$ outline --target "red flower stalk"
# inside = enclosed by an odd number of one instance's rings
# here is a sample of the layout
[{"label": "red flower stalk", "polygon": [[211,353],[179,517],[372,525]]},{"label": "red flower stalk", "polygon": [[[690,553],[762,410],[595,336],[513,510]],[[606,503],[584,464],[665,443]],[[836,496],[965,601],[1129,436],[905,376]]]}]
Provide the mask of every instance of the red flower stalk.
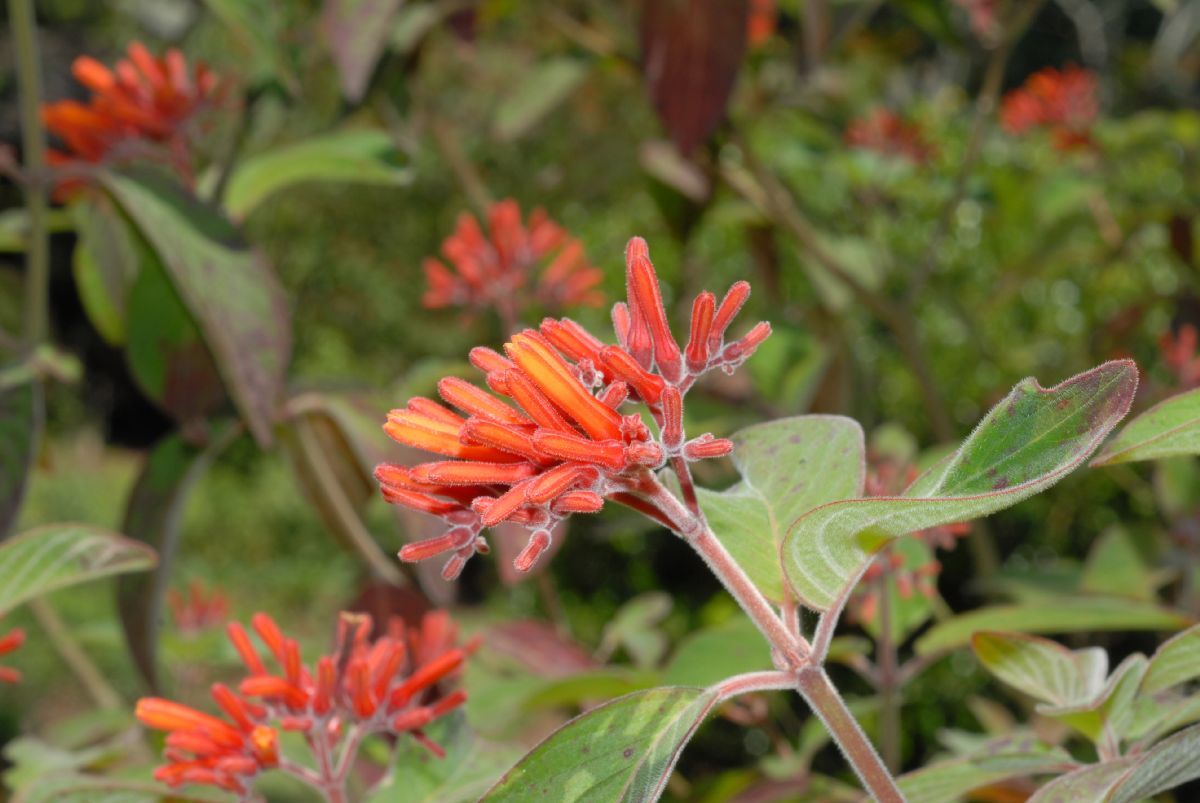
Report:
[{"label": "red flower stalk", "polygon": [[[212,696],[228,721],[161,698],[144,698],[137,703],[136,716],[145,726],[168,732],[164,755],[168,763],[155,772],[156,778],[172,787],[203,783],[245,796],[259,773],[277,767],[322,790],[342,789],[362,739],[374,733],[407,734],[441,757],[445,752],[424,734],[423,727],[463,704],[466,698],[462,691],[445,693],[437,687],[453,678],[474,646],[454,647],[458,631],[444,612],[430,612],[419,627],[409,632],[398,619],[389,625],[387,634],[371,639],[372,621],[370,615],[344,613],[340,619],[334,652],[320,657],[311,669],[301,663],[298,642],[284,636],[272,619],[261,612],[252,618],[252,626],[278,667],[272,674],[241,624],[230,623],[227,631],[249,674],[234,690],[220,683],[212,685]],[[280,755],[279,730],[303,732],[316,758],[314,769],[293,763]]]},{"label": "red flower stalk", "polygon": [[[727,343],[725,334],[750,292],[746,282],[735,283],[718,307],[711,292],[697,299],[686,355],[670,331],[657,277],[644,240],[633,238],[626,250],[628,301],[613,308],[618,344],[605,344],[570,319],[545,319],[538,330],[525,329],[505,344],[504,355],[483,347],[471,350],[470,362],[483,372],[494,396],[458,378],[444,378],[437,389],[449,408],[425,398],[410,399],[406,408],[391,411],[384,429],[396,441],[450,458],[410,467],[384,463],[375,470],[386,500],[443,518],[448,528],[442,536],[406,545],[399,554],[402,560],[415,561],[450,554],[442,574],[454,579],[472,555],[489,550],[481,531],[507,520],[530,529],[530,540],[513,564],[520,571],[528,571],[549,545],[554,524],[570,514],[598,512],[606,499],[628,502],[661,465],[727,455],[733,444],[706,434],[688,441],[683,432],[683,397],[698,377],[717,367],[731,373],[770,335],[770,325],[761,322],[741,338]],[[621,412],[625,403],[638,402],[649,413],[660,434],[656,438],[639,413]]]},{"label": "red flower stalk", "polygon": [[119,60],[112,70],[90,56],[81,56],[73,62],[72,73],[92,94],[87,104],[66,100],[45,104],[42,109],[43,124],[65,145],[65,151],[51,151],[48,156],[50,164],[66,164],[78,161],[94,163],[146,155],[141,145],[154,144],[167,146],[169,159],[187,181],[192,177],[187,152],[186,123],[215,96],[218,80],[202,63],[190,71],[182,52],[171,48],[162,58],[156,58],[138,41],[128,46],[128,60]]},{"label": "red flower stalk", "polygon": [[[6,655],[18,649],[25,642],[25,632],[20,629],[14,629],[0,639],[0,656]],[[22,676],[19,670],[8,667],[0,667],[0,682],[14,684],[20,682]]]},{"label": "red flower stalk", "polygon": [[851,121],[844,134],[844,142],[852,148],[873,151],[884,155],[902,157],[918,164],[927,163],[934,153],[934,148],[923,140],[920,129],[914,124],[907,123],[890,110],[877,108],[865,116]]},{"label": "red flower stalk", "polygon": [[422,265],[428,282],[422,303],[428,308],[460,307],[497,310],[506,323],[514,320],[521,307],[521,294],[533,281],[538,266],[548,262],[537,278],[531,299],[549,310],[574,305],[598,306],[604,298],[596,288],[603,278],[602,273],[587,262],[581,242],[573,238],[539,208],[531,212],[527,226],[522,222],[520,209],[515,200],[507,199],[492,205],[488,211],[488,231],[486,235],[474,217],[467,213],[460,214],[454,233],[443,241],[442,252],[452,267],[435,258],[427,258]]},{"label": "red flower stalk", "polygon": [[1030,76],[1022,87],[1008,93],[1003,100],[1001,118],[1004,128],[1012,134],[1021,134],[1036,128],[1051,130],[1057,149],[1065,150],[1087,147],[1090,143],[1090,128],[1098,114],[1097,83],[1094,73],[1072,65],[1062,71],[1049,67],[1039,71]]},{"label": "red flower stalk", "polygon": [[1198,333],[1196,327],[1189,323],[1181,326],[1176,334],[1165,332],[1159,340],[1159,349],[1163,361],[1176,378],[1180,387],[1184,389],[1189,389],[1200,386],[1200,357],[1197,353]]},{"label": "red flower stalk", "polygon": [[166,598],[177,630],[184,634],[194,634],[215,628],[227,619],[229,614],[229,601],[226,595],[218,589],[205,590],[198,582],[193,581],[185,594],[173,589],[167,591]]}]

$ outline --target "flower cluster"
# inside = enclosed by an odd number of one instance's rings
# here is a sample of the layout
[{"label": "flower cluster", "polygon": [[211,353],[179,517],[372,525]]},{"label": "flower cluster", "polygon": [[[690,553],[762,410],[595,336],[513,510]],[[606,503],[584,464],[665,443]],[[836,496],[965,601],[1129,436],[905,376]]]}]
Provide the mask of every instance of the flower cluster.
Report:
[{"label": "flower cluster", "polygon": [[141,43],[135,42],[128,47],[128,60],[119,60],[112,70],[91,57],[81,56],[73,62],[72,73],[92,94],[87,104],[67,99],[43,105],[42,116],[46,128],[62,142],[66,151],[53,151],[47,156],[52,164],[65,164],[77,161],[92,163],[144,155],[138,147],[150,143],[167,146],[169,160],[186,177],[191,176],[183,127],[201,107],[215,98],[218,80],[203,64],[190,71],[182,53],[175,49],[168,50],[165,56],[156,59]]},{"label": "flower cluster", "polygon": [[[25,632],[20,629],[14,629],[0,639],[0,656],[13,652],[25,642]],[[13,684],[21,681],[21,671],[8,667],[0,667],[0,682]]]},{"label": "flower cluster", "polygon": [[532,300],[548,310],[575,305],[599,306],[603,297],[596,288],[603,278],[602,273],[587,262],[581,242],[573,238],[540,208],[532,210],[527,225],[522,222],[520,208],[514,199],[506,199],[492,205],[488,211],[488,233],[483,231],[474,217],[467,213],[460,214],[454,234],[444,240],[441,251],[453,269],[436,258],[427,258],[422,265],[428,282],[422,303],[428,308],[464,307],[476,310],[495,309],[506,322],[514,320],[520,309],[522,295],[533,280],[536,268],[548,260],[532,289]]},{"label": "flower cluster", "polygon": [[170,609],[176,629],[182,634],[194,634],[213,629],[225,621],[229,614],[229,601],[226,595],[218,589],[205,590],[198,582],[192,582],[185,593],[171,588],[166,595],[166,601]]},{"label": "flower cluster", "polygon": [[[418,628],[408,631],[395,619],[385,634],[372,639],[373,621],[369,615],[344,613],[340,619],[334,652],[320,657],[311,670],[302,664],[297,641],[285,637],[269,615],[256,614],[250,623],[279,668],[270,672],[242,625],[230,623],[227,634],[249,672],[236,691],[218,682],[210,693],[228,721],[163,698],[143,698],[136,706],[136,715],[145,726],[168,732],[164,764],[154,776],[171,787],[203,783],[245,796],[259,773],[277,767],[322,790],[342,789],[362,739],[373,733],[408,734],[440,756],[444,752],[421,730],[466,700],[464,691],[444,692],[436,686],[453,678],[474,646],[453,647],[458,632],[444,612],[430,612]],[[315,757],[315,769],[294,763],[280,755],[279,730],[303,732]]]},{"label": "flower cluster", "polygon": [[1000,4],[999,0],[954,0],[955,4],[967,12],[971,30],[979,37],[986,40],[995,39],[999,31],[998,13]]},{"label": "flower cluster", "polygon": [[844,134],[844,143],[853,148],[873,151],[885,155],[902,157],[919,164],[927,162],[933,156],[933,147],[923,140],[920,130],[916,125],[905,122],[894,113],[884,108],[877,108],[868,115],[851,121]]},{"label": "flower cluster", "polygon": [[[612,313],[618,344],[605,344],[570,319],[545,319],[538,330],[525,329],[504,345],[505,354],[481,347],[471,350],[470,362],[484,373],[490,393],[455,376],[442,379],[437,390],[448,407],[426,398],[411,398],[405,408],[391,411],[384,429],[395,440],[451,459],[411,466],[381,464],[375,472],[386,500],[440,517],[448,524],[444,535],[404,546],[399,556],[408,562],[450,554],[442,574],[454,579],[472,555],[489,550],[481,531],[505,521],[517,522],[532,531],[528,543],[513,563],[518,571],[528,571],[550,543],[552,526],[568,514],[597,512],[607,498],[642,509],[638,496],[653,471],[670,461],[678,468],[689,461],[729,454],[733,444],[706,434],[690,440],[684,437],[682,400],[697,378],[716,367],[732,373],[770,335],[770,324],[760,322],[739,340],[726,341],[726,332],[751,292],[747,282],[736,282],[719,304],[711,292],[702,292],[693,303],[690,339],[682,349],[670,332],[658,281],[645,241],[634,237],[626,251],[628,302],[615,304]],[[643,404],[657,428],[656,436],[639,413],[621,412],[627,401]]]},{"label": "flower cluster", "polygon": [[1051,131],[1057,148],[1065,151],[1090,145],[1090,128],[1098,114],[1097,81],[1094,73],[1072,65],[1061,71],[1051,67],[1040,70],[1028,78],[1023,86],[1008,93],[1004,98],[1001,113],[1002,124],[1010,133],[1020,134],[1035,128],[1044,128]]},{"label": "flower cluster", "polygon": [[776,0],[750,0],[747,21],[747,45],[752,49],[760,46],[774,34],[777,24],[777,5]]},{"label": "flower cluster", "polygon": [[1197,353],[1198,335],[1196,327],[1189,323],[1181,326],[1176,334],[1167,331],[1160,337],[1159,348],[1162,359],[1177,380],[1180,388],[1189,389],[1200,386],[1200,357]]}]

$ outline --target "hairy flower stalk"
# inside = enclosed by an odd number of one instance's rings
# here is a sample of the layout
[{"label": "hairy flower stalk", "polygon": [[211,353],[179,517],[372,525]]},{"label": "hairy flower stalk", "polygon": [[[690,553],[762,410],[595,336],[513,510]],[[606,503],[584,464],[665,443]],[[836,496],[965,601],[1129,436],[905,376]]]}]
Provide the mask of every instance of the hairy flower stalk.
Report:
[{"label": "hairy flower stalk", "polygon": [[[335,651],[319,658],[311,668],[302,664],[297,641],[284,636],[274,621],[262,612],[251,619],[252,627],[278,667],[271,671],[241,624],[229,623],[228,635],[248,672],[235,691],[222,683],[212,685],[212,697],[227,719],[222,719],[166,699],[145,697],[137,703],[136,715],[144,725],[168,733],[164,755],[168,763],[155,771],[155,778],[175,788],[187,784],[211,785],[251,800],[254,779],[265,770],[281,769],[322,792],[333,803],[345,801],[345,783],[363,739],[376,733],[410,736],[440,757],[445,751],[424,734],[425,726],[465,703],[465,693],[442,688],[455,676],[473,647],[454,648],[457,630],[443,611],[427,613],[420,627],[408,630],[396,619],[385,634],[373,639],[370,615],[345,613],[339,621]],[[280,753],[279,731],[303,733],[313,755],[313,767],[292,762]]]}]

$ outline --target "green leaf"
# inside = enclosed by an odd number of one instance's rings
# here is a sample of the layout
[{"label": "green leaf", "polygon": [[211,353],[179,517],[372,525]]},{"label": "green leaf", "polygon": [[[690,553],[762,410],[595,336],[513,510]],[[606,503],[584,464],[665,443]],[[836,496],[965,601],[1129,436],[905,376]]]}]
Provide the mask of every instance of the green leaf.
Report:
[{"label": "green leaf", "polygon": [[1059,706],[1071,705],[1089,700],[1103,687],[1108,667],[1107,653],[1101,647],[1073,651],[1055,642],[1031,635],[985,631],[975,634],[971,640],[972,648],[982,665],[1004,682],[1046,703]]},{"label": "green leaf", "polygon": [[1137,385],[1136,367],[1130,360],[1112,361],[1046,390],[1032,378],[1024,380],[990,412],[950,460],[934,467],[918,479],[905,497],[861,499],[833,503],[811,511],[793,525],[781,549],[785,575],[797,598],[817,610],[827,610],[852,589],[868,565],[871,554],[893,539],[926,528],[981,517],[1010,506],[1050,486],[1085,461],[1128,410]]},{"label": "green leaf", "polygon": [[628,803],[657,800],[665,786],[681,750],[715,704],[718,696],[712,690],[684,687],[664,687],[626,695],[575,718],[549,736],[522,759],[480,800],[489,802],[552,799],[561,803],[617,801]]},{"label": "green leaf", "polygon": [[152,568],[156,561],[155,552],[144,545],[110,532],[86,525],[66,523],[48,525],[21,533],[0,545],[0,615],[31,599],[61,588],[112,575]]},{"label": "green leaf", "polygon": [[969,755],[935,763],[897,778],[897,785],[908,800],[923,803],[950,803],[968,798],[968,793],[975,789],[1007,780],[1042,774],[1062,772],[1075,766],[1070,756],[1060,748],[1043,743],[1028,735],[1016,737],[1005,737],[990,742],[983,748]]},{"label": "green leaf", "polygon": [[731,436],[735,446],[732,459],[743,479],[722,493],[698,489],[699,502],[715,535],[760,589],[772,601],[781,602],[785,594],[779,554],[788,526],[799,516],[828,503],[862,495],[865,467],[863,431],[856,421],[838,416],[813,415],[781,419],[743,429]]},{"label": "green leaf", "polygon": [[1159,647],[1150,661],[1149,668],[1142,682],[1142,691],[1147,694],[1154,694],[1200,677],[1200,626],[1193,626],[1173,637]]},{"label": "green leaf", "polygon": [[255,72],[260,76],[264,73],[276,79],[294,96],[299,90],[299,83],[285,56],[280,43],[286,42],[280,18],[279,6],[271,3],[262,3],[257,0],[202,0],[204,4],[226,27],[232,40],[248,61],[246,73]]},{"label": "green leaf", "polygon": [[395,162],[396,149],[392,139],[384,132],[371,129],[347,129],[275,148],[240,161],[232,174],[223,199],[223,207],[234,220],[242,220],[274,194],[304,182],[338,182],[390,186],[398,186],[411,181],[411,171]]},{"label": "green leaf", "polygon": [[260,255],[248,248],[232,225],[162,173],[144,169],[131,169],[125,172],[102,171],[100,178],[157,253],[180,298],[194,318],[239,411],[259,445],[269,445],[291,348],[291,324],[286,298],[271,268]]},{"label": "green leaf", "polygon": [[167,589],[180,532],[180,523],[188,493],[219,453],[241,429],[228,423],[212,435],[207,447],[201,448],[190,444],[177,434],[168,436],[157,444],[149,454],[127,501],[123,530],[129,536],[155,549],[160,558],[153,572],[122,577],[117,580],[117,594],[120,622],[135,664],[152,690],[158,690],[157,642],[162,613],[162,601]]},{"label": "green leaf", "polygon": [[546,681],[521,700],[521,707],[526,711],[567,706],[574,707],[611,699],[658,685],[658,678],[655,672],[640,671],[618,666],[578,672],[567,676]]},{"label": "green leaf", "polygon": [[1099,743],[1106,728],[1119,738],[1134,723],[1135,713],[1133,703],[1148,662],[1142,654],[1133,654],[1123,661],[1091,699],[1070,705],[1060,706],[1038,706],[1039,712],[1059,720],[1083,734],[1094,742]]},{"label": "green leaf", "polygon": [[325,0],[321,21],[338,74],[343,97],[354,104],[362,99],[368,87],[372,72],[384,51],[392,30],[393,22],[403,0]]},{"label": "green leaf", "polygon": [[588,64],[574,58],[562,57],[545,60],[526,72],[512,94],[503,100],[498,107],[493,127],[496,137],[504,141],[514,140],[534,129],[545,116],[569,97],[584,80],[588,71]]},{"label": "green leaf", "polygon": [[689,686],[707,686],[741,673],[770,669],[772,665],[769,646],[756,626],[746,616],[738,615],[732,620],[716,626],[693,632],[682,641],[663,671],[663,682],[670,685]]},{"label": "green leaf", "polygon": [[104,339],[112,345],[122,345],[126,339],[127,298],[138,269],[138,252],[127,226],[109,196],[91,191],[70,206],[79,238],[73,256],[73,271],[81,302],[90,320]]},{"label": "green leaf", "polygon": [[1200,454],[1200,388],[1169,398],[1135,417],[1124,426],[1091,463],[1092,466],[1098,466],[1179,456]]},{"label": "green leaf", "polygon": [[1076,803],[1081,800],[1109,803],[1136,803],[1200,777],[1200,761],[1195,760],[1200,750],[1200,726],[1194,726],[1169,737],[1145,752],[1085,767],[1058,778],[1043,787],[1030,799],[1030,803]]},{"label": "green leaf", "polygon": [[16,520],[22,504],[36,450],[40,441],[44,418],[43,398],[40,384],[36,382],[24,382],[8,387],[0,386],[0,542],[6,537]]},{"label": "green leaf", "polygon": [[1147,567],[1125,530],[1119,526],[1113,526],[1104,532],[1090,550],[1078,589],[1084,592],[1129,597],[1145,602],[1156,601],[1156,590],[1160,582],[1159,577]]},{"label": "green leaf", "polygon": [[665,592],[648,592],[632,598],[620,608],[605,627],[598,650],[602,662],[623,646],[635,665],[641,668],[649,668],[657,665],[667,650],[667,636],[662,632],[661,623],[671,613],[673,598]]},{"label": "green leaf", "polygon": [[165,790],[161,784],[151,781],[140,781],[91,775],[58,773],[38,780],[11,798],[12,803],[227,803],[227,796],[184,794],[173,790]]},{"label": "green leaf", "polygon": [[1153,630],[1174,631],[1194,623],[1185,615],[1169,609],[1120,597],[1098,596],[1073,596],[1041,600],[1035,603],[991,606],[957,616],[939,623],[918,639],[915,646],[918,654],[928,654],[965,646],[976,631],[997,630],[1042,634],[1113,631]]}]

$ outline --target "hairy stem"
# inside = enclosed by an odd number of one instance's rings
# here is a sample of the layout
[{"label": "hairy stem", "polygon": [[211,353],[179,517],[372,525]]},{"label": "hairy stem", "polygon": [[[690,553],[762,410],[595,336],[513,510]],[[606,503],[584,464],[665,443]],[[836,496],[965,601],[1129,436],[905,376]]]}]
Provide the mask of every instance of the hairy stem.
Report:
[{"label": "hairy stem", "polygon": [[900,748],[900,697],[899,693],[897,644],[893,638],[893,608],[888,575],[882,573],[877,581],[879,600],[880,634],[876,641],[876,658],[880,704],[879,732],[880,750],[885,764],[892,774],[898,771],[901,759]]},{"label": "hairy stem", "polygon": [[903,803],[905,799],[888,770],[821,666],[808,665],[799,671],[797,678],[797,690],[826,726],[834,740],[869,793],[880,803]]},{"label": "hairy stem", "polygon": [[795,678],[792,673],[781,671],[764,671],[742,674],[728,678],[712,687],[717,691],[719,699],[723,701],[739,695],[761,691],[780,690],[789,690],[795,688]]}]

